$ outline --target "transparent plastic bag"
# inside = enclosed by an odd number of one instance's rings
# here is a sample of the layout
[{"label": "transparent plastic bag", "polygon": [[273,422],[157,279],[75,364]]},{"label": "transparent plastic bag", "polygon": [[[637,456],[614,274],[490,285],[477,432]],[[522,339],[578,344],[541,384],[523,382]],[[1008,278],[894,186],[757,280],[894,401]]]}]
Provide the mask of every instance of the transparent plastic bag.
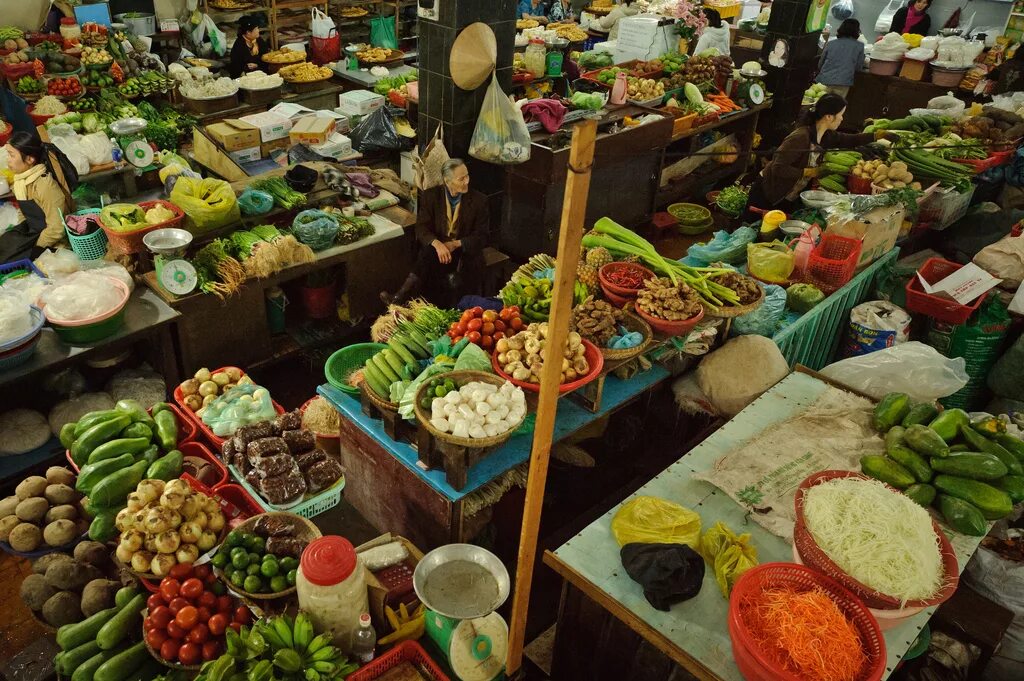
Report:
[{"label": "transparent plastic bag", "polygon": [[711,241],[704,244],[695,244],[688,249],[687,256],[681,261],[691,266],[707,266],[714,262],[723,262],[731,264],[741,263],[745,259],[748,245],[756,239],[757,233],[752,227],[742,226],[731,233],[724,230],[715,232]]},{"label": "transparent plastic bag", "polygon": [[11,278],[5,281],[0,288],[4,294],[12,295],[18,297],[25,306],[35,305],[46,288],[52,285],[53,281],[48,279],[42,278],[32,273],[27,275]]},{"label": "transparent plastic bag", "polygon": [[908,394],[914,402],[929,402],[951,395],[964,387],[969,379],[964,358],[947,358],[930,346],[915,340],[869,354],[842,360],[827,366],[820,371],[823,375],[878,399],[891,392],[903,392]]},{"label": "transparent plastic bag", "polygon": [[311,209],[300,212],[295,218],[292,225],[292,232],[300,242],[307,245],[315,251],[323,250],[331,246],[336,240],[339,230],[339,224],[337,219],[331,215],[318,209]]},{"label": "transparent plastic bag", "polygon": [[0,342],[7,342],[24,336],[30,332],[32,327],[32,316],[30,308],[17,294],[0,293]]},{"label": "transparent plastic bag", "polygon": [[763,285],[765,292],[765,299],[762,305],[752,312],[735,318],[732,324],[732,334],[737,335],[757,335],[772,337],[776,331],[785,313],[787,298],[786,290],[780,286],[774,285]]},{"label": "transparent plastic bag", "polygon": [[170,200],[184,211],[193,234],[200,234],[236,222],[240,221],[240,212],[234,191],[228,182],[212,178],[200,179],[183,176],[179,176],[170,194]]},{"label": "transparent plastic bag", "polygon": [[100,274],[114,278],[119,280],[128,287],[129,292],[134,291],[135,285],[134,279],[125,267],[121,264],[104,260],[98,260],[84,261],[81,265],[82,271],[87,271],[96,274]]},{"label": "transparent plastic bag", "polygon": [[52,279],[64,274],[70,274],[81,270],[81,259],[71,250],[59,247],[52,250],[46,250],[34,261],[34,265],[46,276]]},{"label": "transparent plastic bag", "polygon": [[265,214],[271,211],[274,204],[274,200],[273,196],[266,192],[252,189],[246,189],[238,198],[238,203],[242,214],[248,216]]},{"label": "transparent plastic bag", "polygon": [[522,113],[502,90],[494,74],[484,98],[484,102],[471,139],[469,151],[470,155],[480,160],[497,164],[515,164],[527,161],[530,157],[531,138]]},{"label": "transparent plastic bag", "polygon": [[202,410],[202,420],[219,437],[229,437],[240,427],[251,424],[274,419],[277,415],[268,390],[252,383],[237,385],[215,399]]},{"label": "transparent plastic bag", "polygon": [[795,256],[791,249],[783,242],[777,240],[769,243],[751,243],[747,245],[747,269],[751,275],[763,281],[780,283],[788,280],[795,267]]},{"label": "transparent plastic bag", "polygon": [[622,506],[611,521],[611,530],[620,547],[632,543],[648,543],[685,544],[696,550],[700,544],[701,519],[697,513],[678,504],[657,497],[639,496],[629,501]]},{"label": "transparent plastic bag", "polygon": [[110,277],[89,272],[78,272],[63,278],[55,285],[44,292],[42,299],[45,304],[48,319],[66,322],[80,321],[106,314],[124,302],[122,290],[113,284]]}]

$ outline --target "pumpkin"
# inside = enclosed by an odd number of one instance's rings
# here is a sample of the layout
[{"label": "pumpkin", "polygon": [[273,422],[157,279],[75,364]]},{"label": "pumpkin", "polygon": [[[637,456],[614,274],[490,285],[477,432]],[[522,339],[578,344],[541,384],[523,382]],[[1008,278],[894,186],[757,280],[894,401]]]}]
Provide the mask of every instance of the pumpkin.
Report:
[{"label": "pumpkin", "polygon": [[739,150],[737,146],[733,144],[727,144],[721,148],[718,154],[714,157],[717,162],[723,165],[728,165],[736,162],[738,159]]}]

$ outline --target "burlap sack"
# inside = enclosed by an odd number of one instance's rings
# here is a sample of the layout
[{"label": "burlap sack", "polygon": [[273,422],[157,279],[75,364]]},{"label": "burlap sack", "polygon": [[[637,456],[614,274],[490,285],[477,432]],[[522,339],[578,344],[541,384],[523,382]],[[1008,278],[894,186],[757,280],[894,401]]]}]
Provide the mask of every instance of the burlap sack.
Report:
[{"label": "burlap sack", "polygon": [[789,366],[775,343],[766,337],[753,335],[735,337],[704,358],[696,370],[697,384],[710,401],[723,415],[731,416],[736,414],[789,373]]}]

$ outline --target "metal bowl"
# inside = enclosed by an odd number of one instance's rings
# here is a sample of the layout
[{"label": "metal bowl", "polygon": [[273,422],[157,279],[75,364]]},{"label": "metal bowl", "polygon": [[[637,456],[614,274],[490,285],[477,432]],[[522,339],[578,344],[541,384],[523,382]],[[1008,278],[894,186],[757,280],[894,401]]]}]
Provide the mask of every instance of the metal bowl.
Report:
[{"label": "metal bowl", "polygon": [[[413,585],[417,595],[427,608],[441,615],[455,619],[472,619],[485,616],[501,606],[508,597],[510,590],[510,578],[506,568],[494,554],[478,546],[467,544],[447,544],[431,551],[421,559],[414,570]],[[443,585],[448,586],[448,594],[441,594],[438,590],[428,588],[429,577],[436,572]],[[464,562],[472,563],[475,567],[471,571],[477,574],[468,574],[460,568],[451,569],[451,565]],[[485,574],[494,579],[493,583],[474,578]],[[455,598],[449,599],[445,597],[455,593]]]},{"label": "metal bowl", "polygon": [[798,237],[807,229],[811,227],[811,225],[805,221],[792,219],[794,220],[786,220],[780,224],[780,230],[786,235],[790,237]]},{"label": "metal bowl", "polygon": [[193,235],[184,229],[174,228],[162,228],[149,232],[143,236],[143,243],[149,251],[155,254],[177,256],[183,255],[193,240]]},{"label": "metal bowl", "polygon": [[806,190],[800,193],[801,200],[806,207],[813,208],[825,208],[838,202],[843,199],[834,193],[816,190]]}]

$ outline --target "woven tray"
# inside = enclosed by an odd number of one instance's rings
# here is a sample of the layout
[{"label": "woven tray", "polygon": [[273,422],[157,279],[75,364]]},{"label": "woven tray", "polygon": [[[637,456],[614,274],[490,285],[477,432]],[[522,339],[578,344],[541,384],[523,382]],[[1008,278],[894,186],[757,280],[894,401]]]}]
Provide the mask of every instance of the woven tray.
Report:
[{"label": "woven tray", "polygon": [[[313,522],[295,513],[275,511],[260,515],[284,516],[291,520],[296,528],[296,533],[292,536],[304,540],[308,543],[323,536],[320,530]],[[229,590],[246,598],[257,600],[267,600],[279,598],[290,595],[296,591],[296,586],[291,586],[279,592],[267,593],[254,593],[246,591],[232,584],[223,570],[215,567],[214,573],[224,584]],[[254,516],[235,527],[233,531],[250,532],[260,516]]]},{"label": "woven tray", "polygon": [[[174,662],[169,662],[161,657],[160,653],[151,646],[143,636],[143,641],[146,648],[150,655],[160,664],[168,669],[188,671],[198,671],[202,666],[202,664],[192,665],[186,665]],[[148,607],[142,611],[143,621],[148,615]]]},{"label": "woven tray", "polygon": [[360,381],[359,386],[361,391],[373,405],[384,411],[396,412],[397,413],[399,405],[385,400],[376,394],[374,390],[367,385],[366,381]]},{"label": "woven tray", "polygon": [[760,295],[758,299],[746,305],[734,305],[723,306],[716,309],[704,304],[705,313],[705,317],[712,318],[733,318],[747,314],[757,309],[764,303],[765,297],[765,288],[759,287],[760,291]]},{"label": "woven tray", "polygon": [[625,361],[643,354],[653,339],[653,330],[646,321],[631,313],[625,312],[619,324],[631,332],[636,331],[643,335],[643,339],[640,344],[633,348],[625,349],[612,349],[603,347],[599,348],[606,361]]},{"label": "woven tray", "polygon": [[[464,438],[456,437],[448,433],[444,433],[434,428],[427,410],[421,409],[420,402],[425,395],[425,390],[430,382],[425,381],[420,385],[415,398],[415,414],[420,425],[437,440],[455,445],[469,448],[478,449],[497,446],[508,440],[521,424],[522,420],[504,434],[486,438]],[[431,378],[450,379],[459,387],[467,383],[475,381],[491,384],[499,387],[505,383],[505,379],[490,373],[475,371],[457,371],[438,375]]]}]

